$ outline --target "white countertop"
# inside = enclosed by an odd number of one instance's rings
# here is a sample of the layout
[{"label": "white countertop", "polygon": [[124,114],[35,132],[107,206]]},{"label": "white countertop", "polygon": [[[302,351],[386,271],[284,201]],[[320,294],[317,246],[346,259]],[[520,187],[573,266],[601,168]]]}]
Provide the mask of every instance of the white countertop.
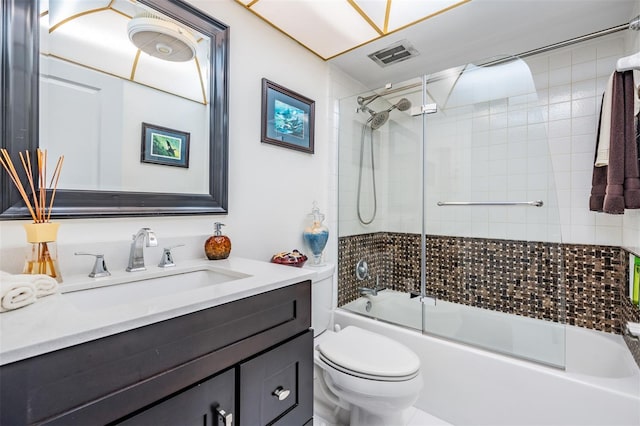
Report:
[{"label": "white countertop", "polygon": [[[112,271],[112,276],[104,278],[66,277],[60,287],[62,292],[116,284],[136,278],[143,279],[188,272],[204,268],[235,277],[231,281],[160,295],[149,293],[148,297],[122,301],[95,309],[80,309],[65,293],[57,294],[41,298],[29,306],[0,314],[0,366],[9,363],[136,328],[153,323],[226,303],[314,278],[317,272],[312,269],[300,268],[234,257],[223,260],[209,261],[205,259],[186,261],[175,267],[167,270],[153,266],[146,271],[136,272]],[[82,290],[89,293],[93,290]]]}]

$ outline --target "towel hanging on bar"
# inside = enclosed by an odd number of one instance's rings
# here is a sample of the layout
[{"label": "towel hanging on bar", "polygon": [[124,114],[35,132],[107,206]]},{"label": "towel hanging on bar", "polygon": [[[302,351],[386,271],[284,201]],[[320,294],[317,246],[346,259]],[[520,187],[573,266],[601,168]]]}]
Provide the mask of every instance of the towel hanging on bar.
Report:
[{"label": "towel hanging on bar", "polygon": [[[593,168],[591,196],[589,202],[590,210],[614,214],[623,214],[625,209],[640,209],[640,166],[638,160],[638,148],[636,144],[636,137],[634,121],[634,103],[636,97],[632,71],[615,72],[613,82],[610,137],[609,158],[608,166]],[[602,121],[604,118],[601,113],[598,134],[604,129]],[[596,156],[598,150],[596,145]]]}]

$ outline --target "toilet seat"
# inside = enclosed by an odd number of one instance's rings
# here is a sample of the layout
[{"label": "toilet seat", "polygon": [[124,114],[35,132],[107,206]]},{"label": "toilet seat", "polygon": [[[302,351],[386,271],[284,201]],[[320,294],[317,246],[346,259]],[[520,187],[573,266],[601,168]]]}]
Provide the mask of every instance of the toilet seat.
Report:
[{"label": "toilet seat", "polygon": [[362,378],[380,381],[406,381],[416,377],[419,373],[420,363],[419,359],[413,352],[403,345],[387,337],[352,326],[348,326],[338,333],[332,333],[324,338],[317,346],[319,358],[331,367],[346,374]]}]

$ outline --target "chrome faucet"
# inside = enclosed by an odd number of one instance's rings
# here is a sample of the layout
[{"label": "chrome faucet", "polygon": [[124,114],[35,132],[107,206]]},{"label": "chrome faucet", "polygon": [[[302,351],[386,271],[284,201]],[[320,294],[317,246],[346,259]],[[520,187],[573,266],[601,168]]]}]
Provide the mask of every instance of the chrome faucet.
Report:
[{"label": "chrome faucet", "polygon": [[363,296],[366,295],[370,295],[377,296],[379,290],[383,290],[386,289],[380,286],[379,280],[379,276],[380,275],[376,274],[375,286],[374,288],[364,287],[360,287],[358,288],[359,294]]},{"label": "chrome faucet", "polygon": [[370,295],[377,296],[378,292],[378,290],[377,288],[359,287],[358,290],[360,295]]},{"label": "chrome faucet", "polygon": [[133,237],[131,245],[129,260],[126,271],[130,272],[147,270],[144,263],[144,246],[149,247],[153,247],[157,246],[157,240],[153,231],[149,228],[141,228]]}]

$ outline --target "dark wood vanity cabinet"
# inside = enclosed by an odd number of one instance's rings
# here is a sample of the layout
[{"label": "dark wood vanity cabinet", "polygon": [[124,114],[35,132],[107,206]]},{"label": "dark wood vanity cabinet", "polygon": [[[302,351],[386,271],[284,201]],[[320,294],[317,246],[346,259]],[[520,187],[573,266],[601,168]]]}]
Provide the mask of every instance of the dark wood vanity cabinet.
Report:
[{"label": "dark wood vanity cabinet", "polygon": [[0,367],[0,424],[13,426],[22,424],[83,425],[119,424],[124,425],[265,425],[304,425],[312,419],[313,335],[310,328],[311,308],[311,283],[306,281],[300,283],[207,309],[9,364]]}]

